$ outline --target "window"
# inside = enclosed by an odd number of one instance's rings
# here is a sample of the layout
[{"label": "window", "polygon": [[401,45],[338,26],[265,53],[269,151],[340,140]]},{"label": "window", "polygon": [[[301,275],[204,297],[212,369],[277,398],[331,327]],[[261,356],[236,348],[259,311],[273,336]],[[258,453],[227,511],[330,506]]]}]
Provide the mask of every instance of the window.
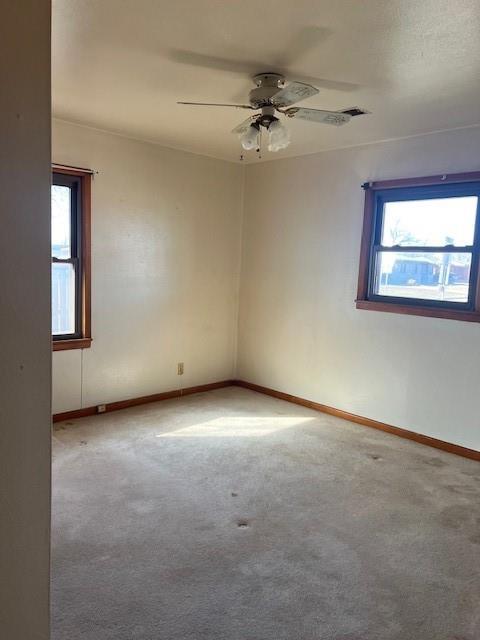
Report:
[{"label": "window", "polygon": [[480,173],[463,174],[371,183],[365,185],[365,209],[360,261],[357,308],[480,322],[480,288],[479,279],[480,241]]},{"label": "window", "polygon": [[91,172],[77,169],[53,166],[51,195],[52,293],[52,327],[53,349],[58,350],[90,347],[91,342],[90,319],[90,218]]}]

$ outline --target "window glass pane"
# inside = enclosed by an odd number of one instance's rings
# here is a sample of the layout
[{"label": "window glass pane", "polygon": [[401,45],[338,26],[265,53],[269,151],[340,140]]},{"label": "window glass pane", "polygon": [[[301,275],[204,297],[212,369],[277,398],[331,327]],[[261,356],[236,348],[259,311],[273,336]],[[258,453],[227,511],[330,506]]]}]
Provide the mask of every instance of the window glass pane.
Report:
[{"label": "window glass pane", "polygon": [[63,258],[67,259],[71,257],[71,248],[70,244],[71,232],[71,191],[70,187],[57,185],[52,185],[51,192],[52,216],[52,221],[51,225],[52,231],[52,257]]},{"label": "window glass pane", "polygon": [[468,246],[473,244],[477,202],[477,195],[466,197],[453,197],[424,200],[389,202],[385,203],[381,241],[382,246],[444,246],[448,244],[456,246]]},{"label": "window glass pane", "polygon": [[52,332],[54,335],[69,334],[75,333],[75,274],[73,265],[69,263],[52,263]]},{"label": "window glass pane", "polygon": [[425,253],[378,252],[377,257],[375,284],[374,292],[378,295],[464,303],[468,301],[468,295],[471,261],[471,253]]}]

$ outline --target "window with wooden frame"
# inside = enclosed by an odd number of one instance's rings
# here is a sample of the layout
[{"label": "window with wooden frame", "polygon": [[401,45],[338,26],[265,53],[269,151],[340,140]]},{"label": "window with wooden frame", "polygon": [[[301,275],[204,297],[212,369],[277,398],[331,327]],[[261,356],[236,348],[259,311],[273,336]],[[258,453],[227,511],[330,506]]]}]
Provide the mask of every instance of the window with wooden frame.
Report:
[{"label": "window with wooden frame", "polygon": [[480,322],[480,172],[368,183],[363,186],[365,190],[365,204],[356,307],[362,309]]},{"label": "window with wooden frame", "polygon": [[88,348],[91,343],[91,273],[90,267],[91,246],[90,224],[91,208],[91,187],[92,171],[53,165],[52,170],[51,203],[52,269],[52,328],[53,350]]}]

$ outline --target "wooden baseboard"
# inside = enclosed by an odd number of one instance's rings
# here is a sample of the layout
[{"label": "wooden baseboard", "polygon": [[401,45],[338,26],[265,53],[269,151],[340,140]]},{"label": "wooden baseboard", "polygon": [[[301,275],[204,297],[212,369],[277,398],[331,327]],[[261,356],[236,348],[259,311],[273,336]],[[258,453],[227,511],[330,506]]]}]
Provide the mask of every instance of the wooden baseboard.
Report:
[{"label": "wooden baseboard", "polygon": [[[296,396],[241,380],[227,380],[218,382],[144,396],[115,402],[107,403],[105,413],[140,405],[184,396],[230,386],[238,386],[277,398],[365,426],[373,428],[438,449],[473,460],[480,461],[480,451],[474,450],[417,433],[403,428],[397,427]],[[97,406],[92,406],[81,409],[54,414],[53,419],[54,423],[93,415],[97,415]]]},{"label": "wooden baseboard", "polygon": [[312,409],[365,426],[373,428],[432,447],[467,458],[480,461],[480,451],[473,450],[465,447],[413,432],[403,428],[397,427],[338,409],[279,391],[244,381],[240,380],[235,380],[234,384],[248,389]]},{"label": "wooden baseboard", "polygon": [[101,415],[105,413],[119,410],[135,406],[184,396],[230,386],[235,382],[231,380],[227,380],[218,382],[165,392],[144,396],[108,403],[105,406],[105,412],[98,414],[96,405],[80,409],[54,414],[52,417],[54,423],[94,415]]}]

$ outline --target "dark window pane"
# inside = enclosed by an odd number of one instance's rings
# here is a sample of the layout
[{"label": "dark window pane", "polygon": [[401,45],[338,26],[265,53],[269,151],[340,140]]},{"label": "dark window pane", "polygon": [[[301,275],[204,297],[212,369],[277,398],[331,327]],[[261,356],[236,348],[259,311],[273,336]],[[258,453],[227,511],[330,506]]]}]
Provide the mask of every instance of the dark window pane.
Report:
[{"label": "dark window pane", "polygon": [[447,245],[462,246],[469,246],[473,244],[477,202],[477,196],[455,197],[433,199],[390,202],[385,202],[381,240],[382,246],[443,246]]},{"label": "dark window pane", "polygon": [[70,244],[71,232],[71,191],[70,187],[57,185],[52,185],[51,192],[52,216],[52,257],[67,259],[71,257],[71,248]]},{"label": "dark window pane", "polygon": [[52,263],[52,335],[71,334],[75,333],[75,274],[73,265],[69,263]]},{"label": "dark window pane", "polygon": [[423,252],[408,253],[379,251],[377,255],[374,291],[377,295],[464,303],[468,302],[468,296],[471,262],[471,253],[433,253]]}]

